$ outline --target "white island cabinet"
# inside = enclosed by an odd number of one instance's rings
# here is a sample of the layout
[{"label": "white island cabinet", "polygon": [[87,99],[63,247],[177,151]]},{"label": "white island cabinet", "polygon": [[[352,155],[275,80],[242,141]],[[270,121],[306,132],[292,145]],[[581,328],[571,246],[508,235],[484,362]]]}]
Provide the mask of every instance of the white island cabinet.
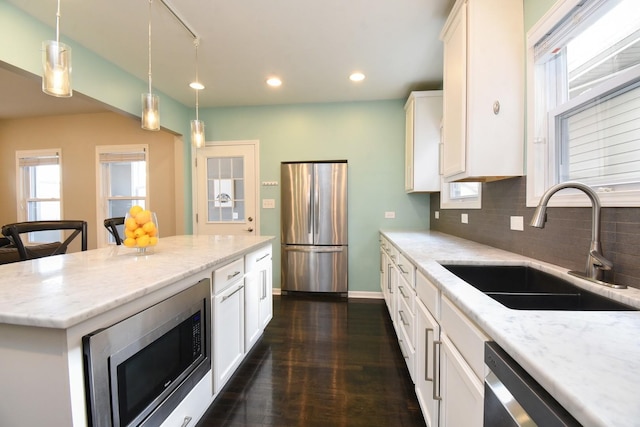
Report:
[{"label": "white island cabinet", "polygon": [[[163,238],[150,255],[137,255],[134,250],[121,246],[105,248],[9,264],[0,266],[1,285],[0,290],[0,374],[5,392],[0,400],[0,425],[15,426],[80,427],[90,425],[87,418],[82,341],[83,336],[127,318],[192,286],[202,279],[211,279],[214,271],[238,258],[243,262],[246,254],[270,244],[272,237],[258,236],[174,236]],[[208,372],[168,417],[163,425],[181,425],[187,418],[194,426],[213,400],[212,372]]]},{"label": "white island cabinet", "polygon": [[265,328],[272,318],[273,314],[272,281],[272,249],[271,245],[267,245],[250,253],[245,256],[245,353],[248,353],[258,340],[262,334]]}]

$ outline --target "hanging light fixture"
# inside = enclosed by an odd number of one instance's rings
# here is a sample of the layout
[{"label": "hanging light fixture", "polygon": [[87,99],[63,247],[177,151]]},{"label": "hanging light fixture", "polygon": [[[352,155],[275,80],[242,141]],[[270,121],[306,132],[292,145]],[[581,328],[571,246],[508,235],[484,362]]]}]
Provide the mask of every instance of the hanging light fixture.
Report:
[{"label": "hanging light fixture", "polygon": [[57,3],[56,26],[56,40],[47,40],[42,43],[43,52],[42,56],[43,70],[42,89],[44,93],[58,97],[72,97],[71,78],[71,47],[59,41],[60,2],[60,0]]},{"label": "hanging light fixture", "polygon": [[194,82],[190,83],[190,87],[195,90],[195,95],[196,119],[191,121],[191,136],[192,144],[197,148],[203,147],[205,142],[205,126],[203,121],[199,120],[199,91],[205,88],[199,80],[198,75],[198,55],[199,39],[195,38],[193,43],[195,47],[196,75]]},{"label": "hanging light fixture", "polygon": [[149,92],[145,94],[142,94],[142,112],[141,125],[142,129],[156,131],[160,129],[159,110],[158,112],[159,100],[158,96],[152,93],[152,79],[151,56],[151,8],[153,0],[149,0],[148,36],[148,76]]}]

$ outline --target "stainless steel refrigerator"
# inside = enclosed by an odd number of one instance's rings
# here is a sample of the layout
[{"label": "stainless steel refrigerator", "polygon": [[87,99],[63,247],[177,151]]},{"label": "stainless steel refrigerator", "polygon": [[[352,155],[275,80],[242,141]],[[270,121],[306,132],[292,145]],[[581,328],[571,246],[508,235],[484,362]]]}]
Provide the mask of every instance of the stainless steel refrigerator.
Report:
[{"label": "stainless steel refrigerator", "polygon": [[281,167],[281,267],[282,279],[281,288],[283,292],[317,292],[346,294],[348,290],[348,243],[347,204],[347,160],[326,162],[282,162]]}]

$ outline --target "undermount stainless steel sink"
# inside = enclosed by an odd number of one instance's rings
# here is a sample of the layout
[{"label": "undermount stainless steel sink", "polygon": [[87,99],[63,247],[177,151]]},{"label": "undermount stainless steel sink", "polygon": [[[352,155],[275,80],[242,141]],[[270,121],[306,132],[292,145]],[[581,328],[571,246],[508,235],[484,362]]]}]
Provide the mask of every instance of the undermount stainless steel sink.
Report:
[{"label": "undermount stainless steel sink", "polygon": [[567,281],[547,273],[528,266],[478,265],[442,265],[449,271],[495,300],[507,307],[520,310],[555,310],[578,311],[632,311],[638,309],[583,289]]}]

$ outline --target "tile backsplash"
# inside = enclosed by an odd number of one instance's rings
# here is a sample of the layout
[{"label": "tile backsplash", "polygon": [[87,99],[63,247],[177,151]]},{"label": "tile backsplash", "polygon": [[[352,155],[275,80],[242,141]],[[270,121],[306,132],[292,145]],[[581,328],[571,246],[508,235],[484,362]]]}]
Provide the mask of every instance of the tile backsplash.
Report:
[{"label": "tile backsplash", "polygon": [[[591,240],[591,208],[548,208],[546,228],[540,229],[529,226],[535,208],[526,208],[526,179],[522,177],[482,184],[482,209],[440,209],[440,193],[432,193],[430,203],[431,207],[430,222],[432,229],[558,265],[568,269],[584,271],[586,267],[587,256]],[[604,256],[614,263],[613,271],[604,273],[606,280],[640,289],[640,208],[601,208],[601,240]],[[524,216],[524,231],[515,231],[510,229],[510,216]],[[461,223],[461,213],[468,213],[468,224]],[[439,219],[435,219],[435,211],[439,211]]]}]

